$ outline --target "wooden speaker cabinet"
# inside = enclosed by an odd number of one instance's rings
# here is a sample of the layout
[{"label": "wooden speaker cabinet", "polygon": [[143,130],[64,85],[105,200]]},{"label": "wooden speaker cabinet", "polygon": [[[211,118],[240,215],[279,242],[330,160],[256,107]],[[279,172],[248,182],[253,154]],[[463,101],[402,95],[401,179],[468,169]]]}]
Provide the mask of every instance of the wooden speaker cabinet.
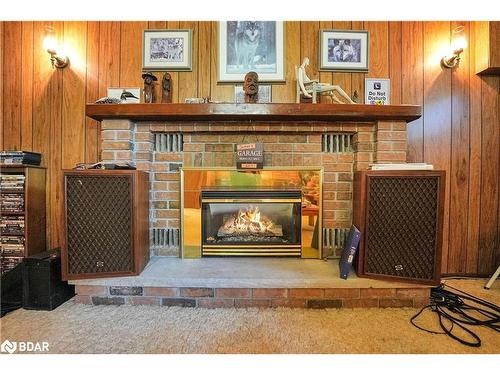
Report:
[{"label": "wooden speaker cabinet", "polygon": [[356,264],[357,276],[407,281],[435,285],[439,284],[440,280],[444,186],[445,182],[445,171],[423,170],[414,171],[392,170],[390,171],[361,171],[355,173],[354,184],[354,214],[353,221],[362,233]]},{"label": "wooden speaker cabinet", "polygon": [[63,206],[63,226],[62,276],[64,280],[105,277],[138,275],[144,268],[149,259],[149,188],[148,173],[134,170],[64,170],[63,175],[64,193]]}]

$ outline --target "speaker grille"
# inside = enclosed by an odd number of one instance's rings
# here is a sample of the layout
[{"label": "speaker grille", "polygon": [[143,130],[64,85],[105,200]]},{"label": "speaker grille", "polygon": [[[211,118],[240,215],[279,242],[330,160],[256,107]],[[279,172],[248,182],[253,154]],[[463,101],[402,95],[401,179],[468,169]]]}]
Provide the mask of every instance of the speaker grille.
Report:
[{"label": "speaker grille", "polygon": [[436,260],[436,237],[439,185],[439,176],[403,176],[391,177],[369,176],[368,217],[365,250],[364,272],[370,274],[378,274],[425,280],[432,280],[434,276],[434,267]]},{"label": "speaker grille", "polygon": [[129,272],[133,270],[131,229],[132,221],[132,201],[131,190],[132,178],[128,176],[71,176],[66,176],[67,238],[68,274],[77,274],[113,272]]}]

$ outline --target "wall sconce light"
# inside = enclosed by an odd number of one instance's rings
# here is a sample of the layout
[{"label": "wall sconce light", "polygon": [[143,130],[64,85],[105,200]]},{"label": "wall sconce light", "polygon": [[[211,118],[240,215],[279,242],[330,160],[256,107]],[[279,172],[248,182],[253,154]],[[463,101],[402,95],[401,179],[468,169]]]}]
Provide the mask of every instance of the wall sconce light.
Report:
[{"label": "wall sconce light", "polygon": [[67,66],[70,60],[65,56],[59,55],[57,52],[58,46],[57,48],[57,43],[54,30],[52,27],[47,27],[45,36],[44,41],[44,49],[50,54],[50,58],[51,62],[53,68],[63,68]]},{"label": "wall sconce light", "polygon": [[464,50],[467,46],[467,42],[465,36],[465,30],[463,26],[459,26],[453,31],[452,35],[452,39],[451,46],[452,54],[446,56],[442,58],[441,62],[444,67],[449,68],[453,68],[458,66],[460,61],[460,55]]}]

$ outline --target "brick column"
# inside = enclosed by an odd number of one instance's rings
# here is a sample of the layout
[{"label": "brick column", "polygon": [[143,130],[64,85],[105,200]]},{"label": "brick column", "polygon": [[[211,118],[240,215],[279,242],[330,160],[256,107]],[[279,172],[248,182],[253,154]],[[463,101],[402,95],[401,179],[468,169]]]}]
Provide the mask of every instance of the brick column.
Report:
[{"label": "brick column", "polygon": [[133,147],[133,128],[134,124],[128,120],[103,120],[101,123],[101,160],[108,163],[119,162],[134,162]]},{"label": "brick column", "polygon": [[406,130],[407,124],[404,122],[398,122],[378,121],[375,128],[374,157],[374,162],[381,163],[402,163],[406,162],[406,152],[407,148],[406,137]]},{"label": "brick column", "polygon": [[[150,175],[151,187],[151,197],[150,214],[151,230],[165,231],[163,235],[168,236],[167,231],[180,228],[180,174],[179,169],[183,164],[183,151],[169,152],[155,149],[152,138],[149,147],[146,143],[141,146],[136,142],[137,148],[142,148],[142,153],[150,149],[151,161],[151,171]],[[147,137],[145,132],[149,131],[152,137],[154,132],[161,133],[181,133],[179,124],[171,123],[154,123],[139,132],[144,132],[143,138]],[[179,247],[171,245],[164,247],[161,245],[155,248],[155,254],[165,256],[179,255]],[[185,138],[189,139],[189,135],[184,135]]]},{"label": "brick column", "polygon": [[[140,123],[135,125],[135,129],[134,133],[133,142],[134,157],[135,165],[138,170],[142,170],[147,172],[151,172],[152,168],[152,164],[154,148],[153,141],[154,143],[154,134],[150,131],[150,127],[148,123]],[[150,177],[150,181],[152,180]]]},{"label": "brick column", "polygon": [[373,163],[375,159],[375,142],[376,136],[375,134],[376,124],[370,128],[363,128],[359,127],[357,132],[354,136],[353,145],[354,143],[354,171],[364,170],[368,169],[369,164]]}]

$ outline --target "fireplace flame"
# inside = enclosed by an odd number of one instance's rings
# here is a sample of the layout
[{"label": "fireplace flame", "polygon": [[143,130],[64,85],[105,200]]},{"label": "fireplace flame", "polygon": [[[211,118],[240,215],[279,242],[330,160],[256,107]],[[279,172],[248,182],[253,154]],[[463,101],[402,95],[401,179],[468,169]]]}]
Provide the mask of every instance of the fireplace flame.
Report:
[{"label": "fireplace flame", "polygon": [[219,233],[226,234],[236,234],[243,235],[241,234],[264,235],[277,235],[273,229],[275,225],[272,220],[261,214],[260,210],[258,206],[249,205],[249,206],[240,209],[237,214],[234,215],[224,222],[223,226],[219,229]]}]

